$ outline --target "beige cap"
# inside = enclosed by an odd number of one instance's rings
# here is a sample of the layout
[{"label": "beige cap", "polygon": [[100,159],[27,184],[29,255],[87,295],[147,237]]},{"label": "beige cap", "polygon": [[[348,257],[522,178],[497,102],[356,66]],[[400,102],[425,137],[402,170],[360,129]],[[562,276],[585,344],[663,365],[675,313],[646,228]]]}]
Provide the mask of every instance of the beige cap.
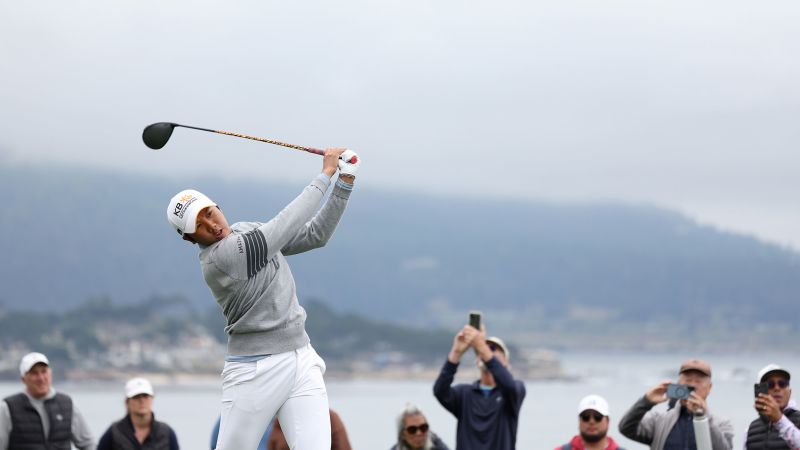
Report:
[{"label": "beige cap", "polygon": [[504,353],[506,357],[506,360],[510,360],[510,353],[507,346],[505,344],[499,337],[494,336],[486,338],[486,342],[488,343],[490,342],[496,344]]},{"label": "beige cap", "polygon": [[706,362],[702,360],[698,359],[691,359],[684,362],[680,367],[679,373],[683,373],[692,370],[700,372],[709,377],[711,377],[711,369],[710,365]]}]

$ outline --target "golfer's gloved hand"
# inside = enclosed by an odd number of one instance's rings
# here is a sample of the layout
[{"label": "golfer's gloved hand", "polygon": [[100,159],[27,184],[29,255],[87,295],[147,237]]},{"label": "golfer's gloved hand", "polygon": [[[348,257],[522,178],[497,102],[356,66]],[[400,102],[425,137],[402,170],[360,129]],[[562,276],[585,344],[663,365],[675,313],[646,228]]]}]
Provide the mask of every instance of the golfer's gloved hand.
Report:
[{"label": "golfer's gloved hand", "polygon": [[360,167],[361,161],[360,157],[354,152],[348,149],[341,154],[338,163],[338,168],[341,175],[345,175],[354,176]]}]

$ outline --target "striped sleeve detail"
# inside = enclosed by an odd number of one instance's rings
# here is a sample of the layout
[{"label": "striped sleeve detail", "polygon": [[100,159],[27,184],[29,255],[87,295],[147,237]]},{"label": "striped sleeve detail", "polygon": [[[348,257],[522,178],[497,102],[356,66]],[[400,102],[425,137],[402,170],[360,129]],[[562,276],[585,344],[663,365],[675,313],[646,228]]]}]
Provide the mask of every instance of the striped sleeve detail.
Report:
[{"label": "striped sleeve detail", "polygon": [[247,263],[247,275],[248,279],[253,277],[259,271],[268,263],[268,258],[267,243],[264,234],[257,229],[252,231],[248,232],[243,235],[245,246],[245,252]]}]

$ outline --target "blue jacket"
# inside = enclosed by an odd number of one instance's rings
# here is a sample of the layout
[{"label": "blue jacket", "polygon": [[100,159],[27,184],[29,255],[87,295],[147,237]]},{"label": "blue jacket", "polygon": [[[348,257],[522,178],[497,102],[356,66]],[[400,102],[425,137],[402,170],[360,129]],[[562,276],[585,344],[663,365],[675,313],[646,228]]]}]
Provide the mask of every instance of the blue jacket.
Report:
[{"label": "blue jacket", "polygon": [[519,412],[526,393],[523,382],[514,379],[510,372],[494,357],[484,364],[493,375],[496,385],[487,396],[480,390],[479,381],[469,384],[452,385],[458,365],[446,361],[434,385],[434,394],[440,403],[457,418],[456,450],[515,450]]}]

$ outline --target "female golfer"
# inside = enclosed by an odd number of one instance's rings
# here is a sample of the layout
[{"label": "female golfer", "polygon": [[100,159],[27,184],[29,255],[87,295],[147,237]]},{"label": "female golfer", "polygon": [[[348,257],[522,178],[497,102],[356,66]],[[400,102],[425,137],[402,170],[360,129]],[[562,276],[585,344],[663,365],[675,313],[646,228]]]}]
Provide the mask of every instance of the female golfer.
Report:
[{"label": "female golfer", "polygon": [[[290,447],[302,450],[329,450],[331,438],[328,399],[323,377],[325,364],[312,347],[305,329],[306,312],[298,303],[294,280],[285,257],[324,246],[331,236],[345,209],[360,162],[354,152],[341,148],[330,148],[325,151],[322,170],[300,194],[274,218],[267,222],[240,222],[229,226],[221,210],[208,197],[194,190],[184,190],[171,199],[167,212],[169,222],[185,240],[198,244],[200,251],[199,258],[204,278],[225,316],[228,339],[227,355],[222,375],[222,404],[220,429],[216,446],[217,450],[255,449],[272,416],[277,415]],[[334,189],[322,208],[318,208],[338,166],[340,173]]]}]

